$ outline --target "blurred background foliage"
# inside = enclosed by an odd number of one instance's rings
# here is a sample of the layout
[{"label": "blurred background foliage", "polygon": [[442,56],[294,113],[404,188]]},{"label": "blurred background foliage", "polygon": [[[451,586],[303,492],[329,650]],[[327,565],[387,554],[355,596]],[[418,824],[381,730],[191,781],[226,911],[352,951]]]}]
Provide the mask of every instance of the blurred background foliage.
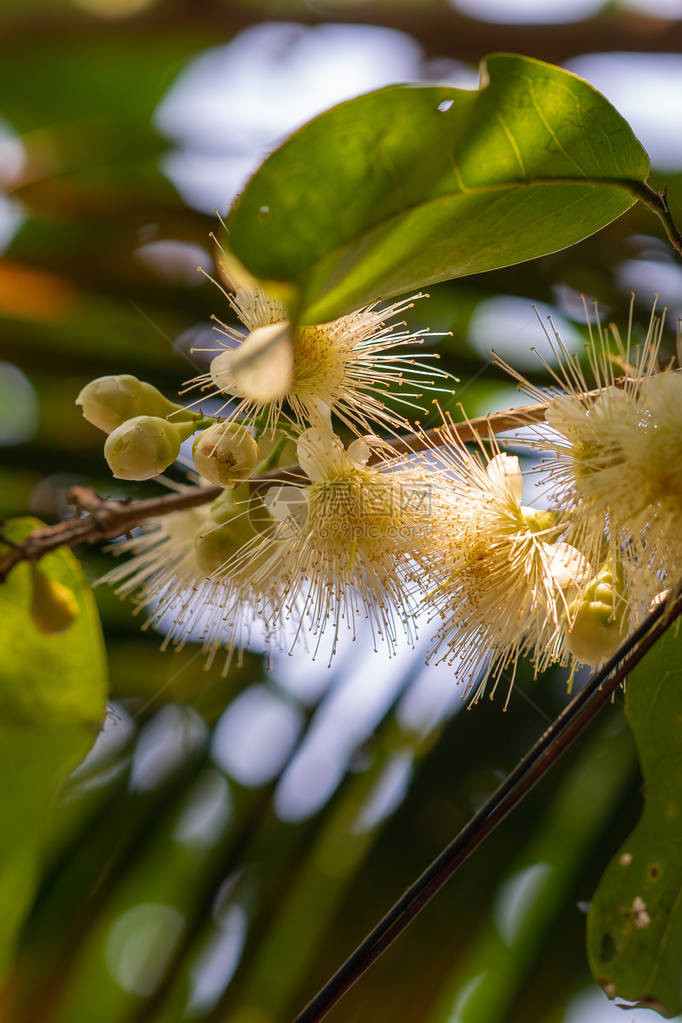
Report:
[{"label": "blurred background foliage", "polygon": [[[261,158],[290,130],[334,102],[393,81],[430,80],[475,87],[477,61],[486,53],[507,49],[563,64],[599,87],[630,122],[653,159],[653,185],[667,184],[674,215],[682,222],[682,4],[677,0],[456,0],[439,2],[137,0],[3,0],[0,30],[0,515],[31,514],[52,522],[66,513],[65,492],[72,483],[88,483],[107,494],[138,496],[154,490],[112,481],[105,472],[101,435],[82,420],[72,400],[89,378],[106,373],[134,372],[173,395],[211,344],[211,314],[227,317],[225,299],[195,268],[213,266],[208,233]],[[507,712],[487,702],[466,713],[446,667],[423,667],[422,648],[386,660],[361,641],[345,645],[329,670],[324,656],[277,657],[268,671],[256,649],[222,678],[219,666],[204,673],[199,646],[161,654],[158,635],[142,632],[129,607],[97,588],[113,685],[106,726],[94,750],[72,778],[52,822],[39,888],[0,999],[0,1019],[44,1023],[170,1023],[186,1019],[236,1023],[283,1023],[291,1018],[392,901],[470,816],[566,701],[565,679],[554,673],[535,683],[522,671]],[[601,872],[641,810],[641,783],[618,700],[572,753],[497,832],[330,1016],[331,1020],[382,1023],[598,1023],[622,1017],[590,980],[584,947],[584,910]],[[597,235],[561,254],[437,287],[411,313],[413,324],[452,333],[434,343],[460,381],[457,396],[470,416],[515,403],[515,390],[490,364],[490,347],[542,381],[530,344],[548,352],[531,306],[553,315],[569,347],[579,346],[585,333],[580,293],[599,299],[604,317],[624,322],[631,289],[636,290],[635,321],[645,325],[655,292],[669,308],[668,346],[682,308],[682,275],[653,216],[638,207]],[[90,549],[79,552],[90,580],[112,563],[111,553]]]}]

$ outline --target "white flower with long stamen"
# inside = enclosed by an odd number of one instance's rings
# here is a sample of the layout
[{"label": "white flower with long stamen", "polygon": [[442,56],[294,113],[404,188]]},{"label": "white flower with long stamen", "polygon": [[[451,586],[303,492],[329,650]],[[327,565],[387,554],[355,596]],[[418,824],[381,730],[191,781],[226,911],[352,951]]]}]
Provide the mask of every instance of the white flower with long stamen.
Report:
[{"label": "white flower with long stamen", "polygon": [[[612,558],[624,559],[633,616],[644,610],[665,584],[676,586],[682,576],[682,374],[669,364],[663,371],[658,368],[665,315],[657,316],[654,306],[646,334],[640,346],[633,342],[632,311],[625,338],[613,323],[606,331],[599,321],[589,327],[588,359],[591,369],[591,380],[584,375],[577,356],[569,354],[557,335],[552,341],[560,369],[552,374],[561,392],[552,395],[546,413],[546,423],[532,426],[526,443],[549,454],[540,467],[546,474],[554,501],[566,510],[572,523],[567,537],[580,548],[595,565],[602,563],[607,550]],[[525,391],[537,399],[546,400],[548,396],[511,369]]]},{"label": "white flower with long stamen", "polygon": [[[419,589],[425,578],[423,551],[427,544],[430,512],[424,477],[404,459],[392,457],[387,445],[374,436],[356,439],[346,448],[332,431],[328,408],[316,416],[316,425],[302,432],[297,445],[300,465],[308,480],[301,488],[287,487],[275,491],[269,505],[280,522],[278,537],[286,536],[285,559],[286,594],[283,603],[296,626],[298,636],[310,633],[319,639],[331,629],[333,655],[341,628],[347,628],[355,638],[359,624],[367,620],[376,646],[382,641],[392,654],[401,634],[411,643],[415,638],[415,617],[419,609]],[[377,464],[367,465],[372,452],[385,447]]]},{"label": "white flower with long stamen", "polygon": [[[326,404],[353,433],[368,433],[377,425],[393,431],[409,426],[405,417],[387,403],[388,396],[405,410],[422,409],[417,403],[424,390],[434,390],[436,380],[453,383],[450,375],[415,358],[413,352],[432,333],[427,329],[410,331],[404,322],[395,319],[423,295],[381,307],[376,303],[326,323],[290,328],[285,307],[258,288],[238,289],[234,295],[222,289],[235,313],[248,329],[247,334],[218,320],[218,331],[225,340],[217,344],[209,372],[189,381],[185,392],[197,389],[205,396],[224,399],[231,418],[242,418],[247,424],[265,418],[266,429],[273,429],[282,414],[301,428],[312,422],[318,403]],[[427,352],[422,359],[435,360],[439,355]]]},{"label": "white flower with long stamen", "polygon": [[476,701],[492,681],[491,699],[506,671],[510,672],[507,706],[519,657],[531,652],[538,672],[564,656],[561,627],[569,602],[592,573],[587,560],[572,546],[558,540],[563,528],[554,513],[530,508],[522,504],[523,481],[518,458],[496,450],[491,458],[481,443],[479,451],[472,454],[458,438],[448,419],[440,434],[444,446],[431,449],[430,458],[435,470],[434,504],[438,507],[433,522],[431,573],[439,582],[428,596],[433,616],[441,620],[428,658],[454,664],[457,678],[465,682],[465,696],[472,692]]},{"label": "white flower with long stamen", "polygon": [[[235,502],[226,494],[212,504],[175,512],[145,524],[141,533],[116,545],[116,553],[133,555],[99,580],[113,585],[121,597],[133,596],[138,608],[148,613],[143,628],[155,627],[167,632],[161,648],[182,648],[188,640],[201,641],[207,656],[206,667],[210,666],[220,650],[225,650],[224,675],[228,670],[235,650],[240,663],[242,651],[250,645],[257,634],[268,652],[279,644],[286,632],[286,624],[278,620],[276,608],[282,603],[281,549],[277,541],[264,541],[264,535],[272,535],[272,528],[254,529],[252,510],[246,501]],[[230,562],[229,572],[222,569],[225,562]]]},{"label": "white flower with long stamen", "polygon": [[[316,648],[324,635],[332,634],[331,657],[341,628],[348,628],[354,638],[361,623],[368,622],[376,647],[383,642],[392,653],[402,634],[413,643],[421,589],[427,577],[423,552],[427,547],[430,509],[424,475],[403,458],[392,456],[388,445],[373,435],[355,439],[346,449],[332,430],[330,411],[319,405],[315,412],[316,425],[302,432],[297,447],[304,485],[276,484],[253,495],[246,506],[225,494],[210,507],[174,513],[147,525],[142,535],[119,544],[117,550],[135,555],[104,578],[122,595],[136,594],[136,601],[150,613],[146,623],[168,630],[164,645],[181,646],[190,638],[203,640],[210,662],[221,647],[227,649],[227,663],[234,649],[241,650],[249,641],[249,631],[255,619],[261,619],[269,648],[289,649],[312,634]],[[382,457],[376,465],[366,464],[378,449]]]}]

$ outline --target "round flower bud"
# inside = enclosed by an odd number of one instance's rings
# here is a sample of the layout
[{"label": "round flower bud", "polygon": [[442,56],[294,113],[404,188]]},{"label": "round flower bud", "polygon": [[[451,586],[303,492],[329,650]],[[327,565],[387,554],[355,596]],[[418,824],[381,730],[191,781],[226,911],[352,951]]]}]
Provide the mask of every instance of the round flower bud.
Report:
[{"label": "round flower bud", "polygon": [[197,435],[193,444],[193,458],[197,472],[210,482],[222,487],[234,487],[250,477],[258,461],[259,452],[257,443],[244,427],[238,424],[216,423]]},{"label": "round flower bud", "polygon": [[244,516],[235,515],[233,518],[220,524],[208,523],[202,526],[194,536],[193,545],[194,554],[200,571],[207,576],[214,574],[220,569],[253,534],[248,529],[248,523],[244,523]]},{"label": "round flower bud", "polygon": [[123,423],[110,433],[104,445],[104,455],[115,478],[131,480],[142,480],[156,477],[175,461],[179,453],[181,442],[193,432],[194,423],[171,423],[161,418],[145,415],[132,418]]},{"label": "round flower bud", "polygon": [[566,646],[576,659],[584,663],[594,665],[605,661],[615,653],[625,636],[627,621],[627,601],[623,593],[624,585],[622,570],[617,573],[615,583],[613,569],[608,561],[588,584],[578,598],[569,604],[568,615],[571,624],[566,637]]},{"label": "round flower bud", "polygon": [[236,348],[223,351],[212,360],[210,370],[211,379],[221,391],[246,397],[253,402],[268,403],[283,398],[290,390],[293,380],[293,345],[288,322],[283,321],[258,327],[250,333],[243,343]]},{"label": "round flower bud", "polygon": [[525,523],[529,530],[534,533],[549,534],[557,526],[561,519],[560,512],[550,509],[538,509],[522,505],[521,508],[521,513]]},{"label": "round flower bud", "polygon": [[[165,417],[174,412],[179,412],[183,407],[169,400],[151,384],[141,381],[133,375],[121,374],[100,377],[87,384],[80,392],[74,403],[81,406],[83,415],[86,420],[106,433],[110,433],[128,419],[141,415]],[[184,412],[185,417],[192,413]]]},{"label": "round flower bud", "polygon": [[[266,526],[266,516],[272,526],[273,521],[264,508],[260,523],[254,523],[243,503],[233,506],[229,495],[225,494],[218,498],[211,507],[210,520],[199,528],[194,537],[193,548],[198,569],[207,576],[213,575],[241,549],[263,533],[259,526]],[[254,571],[261,561],[253,552],[249,558],[249,570]],[[264,557],[268,554],[266,548]]]},{"label": "round flower bud", "polygon": [[47,635],[54,635],[65,631],[72,623],[78,615],[78,604],[72,591],[57,580],[50,579],[33,564],[32,571],[33,592],[30,612],[33,623],[40,632]]}]

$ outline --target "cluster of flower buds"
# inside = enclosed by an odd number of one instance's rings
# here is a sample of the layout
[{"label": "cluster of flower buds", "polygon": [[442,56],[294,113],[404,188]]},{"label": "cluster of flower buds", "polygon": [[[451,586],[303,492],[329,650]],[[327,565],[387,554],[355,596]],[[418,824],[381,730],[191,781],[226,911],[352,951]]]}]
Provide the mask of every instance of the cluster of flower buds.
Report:
[{"label": "cluster of flower buds", "polygon": [[88,421],[108,434],[104,447],[104,455],[114,478],[137,481],[154,478],[170,467],[179,457],[182,442],[196,434],[192,450],[196,471],[201,477],[218,486],[232,488],[250,477],[259,460],[259,447],[247,428],[233,422],[215,422],[169,400],[150,384],[129,375],[100,377],[86,385],[76,399]]}]

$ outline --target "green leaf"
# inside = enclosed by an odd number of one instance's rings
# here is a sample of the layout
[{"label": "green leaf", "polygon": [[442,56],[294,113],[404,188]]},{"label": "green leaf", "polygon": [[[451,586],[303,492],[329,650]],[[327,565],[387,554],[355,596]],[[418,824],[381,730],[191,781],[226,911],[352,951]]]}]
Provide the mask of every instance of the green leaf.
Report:
[{"label": "green leaf", "polygon": [[[49,820],[62,785],[92,745],[105,710],[106,684],[106,662],[99,619],[89,585],[71,552],[63,548],[45,556],[39,564],[41,590],[51,586],[71,610],[70,623],[54,617],[61,631],[50,634],[36,627],[33,567],[19,563],[0,587],[0,817],[4,825],[0,834],[0,976],[7,967],[15,935],[33,895],[40,853]],[[42,524],[36,520],[23,518],[4,525],[3,536],[16,543]],[[47,601],[37,618],[44,628],[52,610]]]},{"label": "green leaf", "polygon": [[324,321],[379,297],[388,298],[441,280],[503,267],[559,250],[590,235],[629,209],[650,169],[647,156],[622,116],[589,84],[560,68],[517,55],[497,54],[482,61],[480,90],[414,85],[391,86],[338,105],[302,127],[263,163],[234,207],[228,220],[229,248],[256,277],[283,285],[305,321]]},{"label": "green leaf", "polygon": [[656,645],[627,681],[626,712],[635,737],[645,786],[646,804],[641,818],[604,873],[591,904],[588,922],[588,953],[593,974],[609,996],[651,1006],[667,1018],[682,1012],[682,637],[670,633]]}]

